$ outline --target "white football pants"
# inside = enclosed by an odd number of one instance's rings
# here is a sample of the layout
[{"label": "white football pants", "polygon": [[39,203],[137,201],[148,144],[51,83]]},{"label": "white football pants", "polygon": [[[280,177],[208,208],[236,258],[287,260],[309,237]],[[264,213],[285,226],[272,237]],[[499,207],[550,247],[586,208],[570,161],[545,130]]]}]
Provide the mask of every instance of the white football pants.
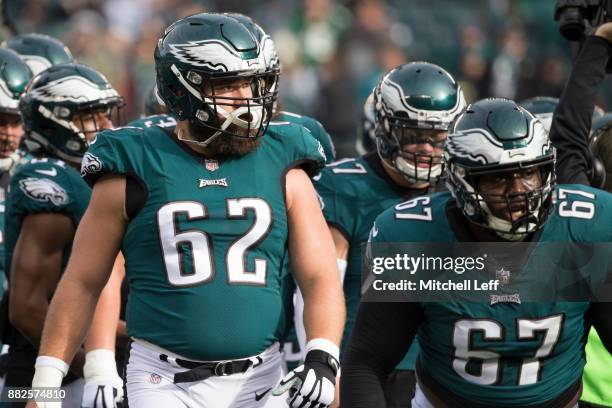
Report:
[{"label": "white football pants", "polygon": [[131,345],[127,370],[127,396],[130,408],[196,408],[283,408],[287,407],[286,396],[272,397],[270,392],[279,382],[282,377],[281,369],[282,361],[277,342],[259,355],[263,360],[262,364],[249,368],[246,372],[225,376],[213,376],[201,381],[174,384],[174,374],[189,370],[174,364],[160,360],[159,355],[164,354],[170,357],[189,360],[136,338]]}]

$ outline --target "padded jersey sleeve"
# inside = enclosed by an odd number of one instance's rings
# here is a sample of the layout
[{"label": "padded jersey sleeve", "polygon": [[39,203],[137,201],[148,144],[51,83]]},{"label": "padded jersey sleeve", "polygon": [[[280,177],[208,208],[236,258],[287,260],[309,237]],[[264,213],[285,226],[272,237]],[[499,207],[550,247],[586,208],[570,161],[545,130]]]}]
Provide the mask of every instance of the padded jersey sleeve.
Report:
[{"label": "padded jersey sleeve", "polygon": [[322,209],[325,218],[328,224],[336,228],[344,235],[348,242],[351,242],[351,238],[353,234],[355,219],[354,215],[350,207],[354,202],[342,188],[347,186],[340,183],[339,176],[334,174],[331,167],[327,167],[323,169],[319,175],[313,178],[315,187],[319,196]]},{"label": "padded jersey sleeve", "polygon": [[315,119],[309,118],[305,118],[308,120],[303,124],[316,140],[320,142],[324,151],[326,158],[326,163],[330,163],[334,161],[336,156],[335,147],[331,138],[331,137],[321,123]]},{"label": "padded jersey sleeve", "polygon": [[299,133],[296,138],[296,143],[294,144],[293,155],[291,159],[292,165],[294,167],[302,167],[307,173],[309,177],[313,177],[317,175],[325,165],[326,158],[324,149],[320,142],[312,137],[307,129],[301,126],[293,126],[294,129],[299,129]]},{"label": "padded jersey sleeve", "polygon": [[64,213],[70,216],[75,212],[74,207],[76,199],[73,183],[68,173],[69,169],[52,161],[43,161],[23,165],[12,178],[10,185],[10,204],[13,208],[15,214],[25,215],[35,213]]},{"label": "padded jersey sleeve", "polygon": [[106,130],[98,134],[95,140],[90,146],[83,158],[81,168],[81,175],[89,185],[93,186],[97,180],[106,175],[113,174],[129,175],[130,174],[138,174],[138,169],[141,164],[141,147],[135,139],[139,137],[142,130],[137,128],[118,128],[120,129]]}]

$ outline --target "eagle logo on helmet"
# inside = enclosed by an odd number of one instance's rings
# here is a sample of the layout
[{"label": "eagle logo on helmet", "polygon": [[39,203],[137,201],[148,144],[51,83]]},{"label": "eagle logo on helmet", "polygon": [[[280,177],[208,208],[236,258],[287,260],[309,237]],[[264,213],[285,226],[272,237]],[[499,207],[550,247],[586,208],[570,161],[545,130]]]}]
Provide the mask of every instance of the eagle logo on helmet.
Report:
[{"label": "eagle logo on helmet", "polygon": [[81,175],[84,176],[87,174],[94,174],[99,172],[102,168],[102,164],[98,157],[97,157],[91,153],[87,152],[83,157],[81,167]]},{"label": "eagle logo on helmet", "polygon": [[451,154],[456,157],[466,158],[485,165],[499,160],[490,156],[494,153],[489,147],[489,143],[501,148],[501,144],[494,140],[494,138],[483,129],[469,129],[467,130],[457,131],[447,139],[446,150],[446,155]]},{"label": "eagle logo on helmet", "polygon": [[42,87],[31,92],[34,98],[43,102],[62,102],[69,101],[77,103],[82,103],[90,101],[115,97],[119,96],[117,92],[111,88],[102,90],[95,84],[80,76],[70,76],[54,81]]},{"label": "eagle logo on helmet", "polygon": [[29,177],[19,181],[20,189],[29,197],[37,201],[44,202],[50,202],[57,206],[65,205],[68,201],[68,196],[65,190],[56,183],[51,180],[44,178],[37,178]]},{"label": "eagle logo on helmet", "polygon": [[261,65],[259,58],[243,60],[239,54],[227,46],[223,41],[214,40],[192,41],[185,44],[170,44],[170,51],[178,60],[189,65],[205,67],[209,68],[215,71],[226,72],[247,69],[257,68]]}]

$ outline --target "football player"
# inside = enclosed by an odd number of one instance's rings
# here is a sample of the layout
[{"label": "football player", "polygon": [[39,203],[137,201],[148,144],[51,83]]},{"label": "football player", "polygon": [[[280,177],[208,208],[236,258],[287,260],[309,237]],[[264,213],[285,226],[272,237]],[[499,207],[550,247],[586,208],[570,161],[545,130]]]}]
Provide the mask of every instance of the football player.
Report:
[{"label": "football player", "polygon": [[[35,157],[19,168],[12,178],[6,204],[6,219],[5,232],[6,244],[5,263],[10,282],[9,315],[11,323],[18,330],[12,330],[10,341],[9,363],[6,386],[27,387],[37,383],[34,367],[39,342],[50,300],[67,261],[75,231],[89,201],[91,190],[81,178],[77,169],[85,150],[97,131],[112,127],[111,116],[123,104],[122,99],[103,76],[93,69],[82,64],[61,64],[50,68],[35,77],[29,84],[20,100],[19,107],[25,131],[25,144]],[[85,361],[85,378],[92,388],[97,388],[106,371],[100,369],[99,357],[108,353],[89,347],[87,357],[80,351],[73,367],[75,374],[79,375]],[[81,406],[82,381],[76,381],[77,375],[69,375],[64,383],[70,390],[66,406]],[[114,358],[110,357],[114,372],[113,378],[117,378]]]},{"label": "football player", "polygon": [[[550,137],[560,159],[557,168],[558,182],[590,185],[612,192],[612,152],[611,133],[612,114],[608,113],[602,116],[591,118],[589,114],[595,103],[599,86],[606,76],[606,66],[610,57],[612,38],[612,22],[599,26],[594,35],[588,36],[575,62],[573,70],[556,109],[552,122]],[[592,328],[589,333],[588,341],[585,349],[587,362],[584,369],[583,380],[583,389],[580,404],[580,408],[612,406],[612,358],[603,345],[596,330]]]},{"label": "football player", "polygon": [[55,38],[44,34],[31,33],[14,36],[3,42],[2,46],[12,49],[21,55],[22,59],[28,64],[34,76],[52,66],[71,62],[74,60],[70,51],[62,42]]},{"label": "football player", "polygon": [[[21,140],[23,132],[18,106],[19,98],[32,76],[31,71],[25,62],[14,51],[4,48],[0,48],[0,65],[5,67],[0,73],[0,259],[4,260],[4,222],[5,196],[11,176],[19,164],[25,161],[25,154],[17,149]],[[4,296],[4,262],[0,262],[0,297]],[[0,307],[3,316],[7,316],[8,302],[3,301]],[[2,377],[0,381],[4,381],[6,354],[2,354]],[[4,332],[5,327],[1,327],[0,332]]]},{"label": "football player", "polygon": [[[467,104],[460,86],[447,71],[436,65],[425,62],[414,62],[399,66],[386,74],[374,90],[373,104],[375,112],[377,150],[355,159],[344,159],[327,166],[316,179],[315,186],[320,197],[324,215],[329,225],[335,244],[338,267],[343,276],[347,313],[347,319],[341,349],[346,347],[354,324],[360,297],[361,275],[361,244],[367,241],[368,234],[377,215],[389,207],[408,199],[424,195],[438,188],[444,187],[436,184],[442,173],[442,149],[450,125]],[[415,347],[390,377],[387,387],[387,405],[392,406],[409,406],[414,387],[414,365]]]},{"label": "football player", "polygon": [[[594,324],[608,349],[612,351],[612,327],[610,323],[610,304],[584,301],[516,303],[511,299],[495,304],[454,301],[418,303],[387,303],[363,302],[360,306],[353,335],[345,357],[341,388],[342,400],[352,407],[384,407],[383,380],[402,357],[418,331],[419,353],[416,366],[418,381],[413,407],[533,407],[538,406],[575,407],[581,392],[584,351],[589,325]],[[611,241],[612,197],[609,193],[579,185],[556,186],[554,172],[555,154],[543,125],[528,112],[511,101],[503,99],[485,99],[470,105],[454,124],[444,149],[449,191],[416,199],[387,210],[377,218],[371,233],[371,242],[535,242],[572,242],[587,243]],[[540,273],[529,265],[538,259],[538,245],[528,258],[521,273]],[[555,193],[558,198],[556,205],[552,203]]]},{"label": "football player", "polygon": [[[174,131],[155,126],[142,129],[124,128],[100,133],[83,160],[82,175],[94,185],[91,202],[79,226],[70,263],[52,302],[36,370],[46,372],[49,385],[58,386],[87,328],[99,292],[108,277],[108,270],[119,248],[124,253],[130,290],[127,314],[128,334],[133,338],[127,370],[127,391],[131,407],[258,407],[283,405],[288,395],[291,406],[326,406],[332,401],[338,362],[338,345],[344,320],[342,290],[335,269],[333,247],[309,176],[325,163],[321,146],[299,125],[268,126],[272,114],[274,77],[263,57],[261,44],[240,20],[225,14],[202,13],[183,18],[170,26],[156,45],[155,60],[159,96],[178,121]],[[304,363],[279,382],[281,374],[278,339],[282,316],[280,286],[285,256],[291,256],[292,270],[305,296],[308,352]],[[269,398],[275,386],[275,394],[288,393],[279,398]]]}]

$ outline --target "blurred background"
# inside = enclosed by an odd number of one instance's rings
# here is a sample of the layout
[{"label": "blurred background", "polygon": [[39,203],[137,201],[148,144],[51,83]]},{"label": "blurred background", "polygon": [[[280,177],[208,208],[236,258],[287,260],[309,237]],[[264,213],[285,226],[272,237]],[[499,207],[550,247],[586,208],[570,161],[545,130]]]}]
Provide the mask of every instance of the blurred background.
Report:
[{"label": "blurred background", "polygon": [[[442,65],[461,82],[469,102],[485,97],[506,97],[518,100],[538,95],[559,97],[569,73],[572,57],[577,50],[559,34],[557,22],[553,21],[554,0],[228,0],[206,1],[178,0],[3,0],[7,15],[21,33],[36,32],[52,35],[65,42],[77,59],[93,66],[103,73],[127,100],[128,119],[138,117],[142,113],[143,97],[154,83],[153,50],[165,27],[180,17],[202,11],[232,11],[248,14],[271,35],[277,46],[282,66],[280,91],[282,107],[287,110],[312,116],[320,120],[334,139],[340,158],[354,155],[354,142],[363,103],[382,73],[402,63],[423,60]],[[607,80],[600,92],[599,105],[606,110],[612,105],[611,85]],[[5,38],[11,34],[4,28],[0,34]]]}]

